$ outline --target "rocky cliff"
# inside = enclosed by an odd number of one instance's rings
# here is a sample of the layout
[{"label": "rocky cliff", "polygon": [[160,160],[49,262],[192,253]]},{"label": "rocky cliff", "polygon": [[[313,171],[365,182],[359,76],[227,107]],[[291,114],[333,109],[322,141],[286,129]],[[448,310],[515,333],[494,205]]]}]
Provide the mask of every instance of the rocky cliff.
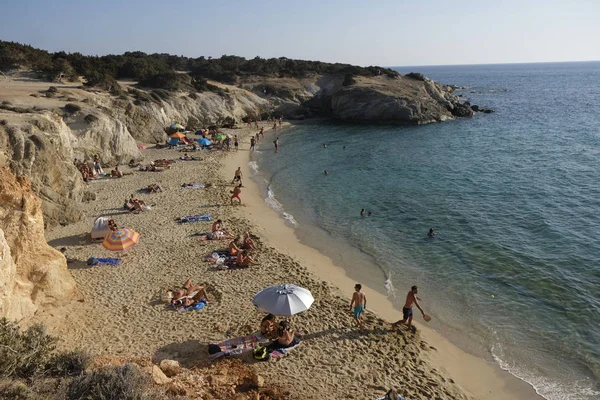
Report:
[{"label": "rocky cliff", "polygon": [[48,225],[69,223],[80,218],[79,206],[85,195],[85,186],[73,163],[73,159],[87,159],[97,154],[107,167],[141,158],[138,143],[160,143],[166,139],[165,127],[177,122],[192,130],[214,125],[233,125],[247,118],[279,114],[289,119],[302,119],[314,116],[328,116],[342,121],[417,124],[444,121],[455,117],[472,115],[472,109],[453,94],[451,87],[436,83],[417,74],[409,76],[374,76],[328,75],[324,74],[302,78],[246,77],[235,86],[211,82],[212,91],[173,92],[140,88],[131,83],[122,82],[119,96],[104,91],[80,88],[74,84],[50,88],[48,84],[38,81],[24,82],[20,79],[0,81],[0,166],[7,165],[16,175],[28,177],[36,194],[42,199],[45,220]]},{"label": "rocky cliff", "polygon": [[41,201],[33,192],[30,182],[25,178],[17,178],[5,167],[0,169],[0,316],[18,320],[25,319],[32,316],[40,306],[65,304],[75,296],[75,283],[68,270],[65,257],[46,243]]}]

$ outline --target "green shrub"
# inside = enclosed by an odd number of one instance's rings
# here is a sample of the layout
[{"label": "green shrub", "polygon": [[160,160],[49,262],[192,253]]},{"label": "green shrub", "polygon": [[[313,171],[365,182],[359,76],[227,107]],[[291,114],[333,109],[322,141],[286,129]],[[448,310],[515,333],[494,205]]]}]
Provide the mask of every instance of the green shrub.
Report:
[{"label": "green shrub", "polygon": [[414,72],[412,72],[405,75],[407,77],[415,80],[424,81],[425,79],[424,75],[420,73]]},{"label": "green shrub", "polygon": [[154,397],[150,389],[149,380],[147,376],[143,375],[137,366],[133,364],[126,364],[119,366],[105,367],[80,376],[73,379],[67,391],[67,400],[86,400],[91,399],[114,400],[146,400]]},{"label": "green shrub", "polygon": [[83,373],[91,364],[91,356],[86,352],[78,350],[74,350],[72,351],[62,352],[53,355],[46,366],[46,370],[51,374],[55,376],[74,376]]},{"label": "green shrub", "polygon": [[0,386],[0,398],[4,400],[41,400],[40,396],[38,396],[35,392],[22,382],[17,381],[13,381],[6,384]]},{"label": "green shrub", "polygon": [[45,328],[41,325],[35,325],[22,332],[17,324],[2,317],[0,320],[0,377],[12,378],[14,377],[27,378],[31,378],[34,374],[43,369],[56,345],[57,339],[47,334]]}]

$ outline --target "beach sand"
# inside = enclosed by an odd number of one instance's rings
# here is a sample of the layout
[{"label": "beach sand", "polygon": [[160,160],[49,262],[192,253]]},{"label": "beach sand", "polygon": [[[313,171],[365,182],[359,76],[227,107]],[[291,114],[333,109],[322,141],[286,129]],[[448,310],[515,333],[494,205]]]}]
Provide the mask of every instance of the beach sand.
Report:
[{"label": "beach sand", "polygon": [[[68,257],[78,260],[68,265],[80,291],[80,299],[63,308],[40,311],[33,321],[47,324],[50,332],[61,337],[63,348],[83,348],[96,355],[120,357],[135,356],[151,357],[155,360],[175,359],[188,366],[208,365],[208,343],[256,331],[263,315],[251,303],[254,294],[266,286],[279,283],[297,284],[311,290],[316,301],[308,312],[288,319],[303,341],[300,346],[276,362],[258,363],[247,356],[243,358],[268,379],[289,388],[295,398],[312,399],[334,398],[347,399],[372,399],[383,396],[392,386],[409,399],[536,399],[533,389],[502,371],[496,366],[463,352],[432,331],[417,323],[417,334],[400,328],[398,332],[391,332],[389,322],[400,318],[385,296],[367,288],[368,304],[364,331],[356,328],[351,317],[349,301],[354,283],[331,260],[315,250],[301,244],[276,212],[266,206],[256,186],[248,177],[249,136],[256,129],[223,130],[242,138],[239,152],[195,152],[203,161],[180,161],[164,172],[135,172],[122,178],[90,183],[89,188],[97,194],[97,200],[84,204],[85,216],[77,223],[47,231],[48,243],[57,248],[66,247]],[[258,265],[245,270],[219,270],[205,260],[206,255],[227,246],[228,241],[201,241],[195,234],[211,230],[209,222],[177,224],[175,218],[185,215],[206,213],[223,220],[227,229],[235,233],[250,232],[258,236]],[[118,225],[134,229],[141,234],[139,245],[123,253],[111,253],[88,239],[95,217],[113,215]],[[207,287],[211,300],[203,310],[179,312],[167,308],[162,298],[167,290],[179,286],[188,278]],[[230,206],[229,201],[233,172],[240,165],[245,177],[241,196],[245,206]],[[151,205],[151,211],[133,214],[122,211],[123,201],[134,193]],[[147,149],[142,152],[146,161],[178,158],[182,153],[166,149]],[[93,257],[121,257],[120,266],[86,266],[86,259]],[[136,190],[156,182],[165,190],[155,194],[137,194]],[[211,183],[212,187],[203,189],[182,189],[182,183]]]}]

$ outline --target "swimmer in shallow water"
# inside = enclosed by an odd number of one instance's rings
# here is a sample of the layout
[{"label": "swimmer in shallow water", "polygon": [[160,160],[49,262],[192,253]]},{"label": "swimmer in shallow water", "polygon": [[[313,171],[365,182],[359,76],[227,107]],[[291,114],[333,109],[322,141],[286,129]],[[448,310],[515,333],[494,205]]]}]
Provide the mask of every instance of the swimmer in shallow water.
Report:
[{"label": "swimmer in shallow water", "polygon": [[432,230],[434,229],[432,228],[431,227],[428,233],[428,237],[432,238],[436,236],[438,234]]}]

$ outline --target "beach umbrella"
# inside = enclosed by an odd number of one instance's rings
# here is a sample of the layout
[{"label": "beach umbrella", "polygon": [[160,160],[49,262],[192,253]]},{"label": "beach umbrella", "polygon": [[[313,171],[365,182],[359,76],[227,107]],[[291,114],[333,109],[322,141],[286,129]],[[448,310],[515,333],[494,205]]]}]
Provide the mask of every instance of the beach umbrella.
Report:
[{"label": "beach umbrella", "polygon": [[226,135],[220,134],[222,135],[218,135],[214,136],[214,139],[217,140],[224,140],[228,137]]},{"label": "beach umbrella", "polygon": [[102,244],[104,248],[110,251],[121,251],[126,250],[134,246],[139,242],[140,234],[130,229],[119,229],[119,230],[111,232],[105,239]]},{"label": "beach umbrella", "polygon": [[171,125],[170,128],[178,130],[185,130],[185,128],[181,125],[179,123],[175,123]]},{"label": "beach umbrella", "polygon": [[203,138],[198,140],[198,143],[203,146],[207,146],[211,145],[211,141],[205,138]]},{"label": "beach umbrella", "polygon": [[178,132],[179,133],[175,133],[171,135],[169,135],[169,138],[176,138],[181,140],[182,139],[186,137],[186,135]]},{"label": "beach umbrella", "polygon": [[314,298],[309,290],[292,284],[284,284],[282,285],[276,285],[268,287],[259,292],[254,296],[253,303],[254,305],[265,312],[280,316],[291,316],[308,310],[314,301]]}]

